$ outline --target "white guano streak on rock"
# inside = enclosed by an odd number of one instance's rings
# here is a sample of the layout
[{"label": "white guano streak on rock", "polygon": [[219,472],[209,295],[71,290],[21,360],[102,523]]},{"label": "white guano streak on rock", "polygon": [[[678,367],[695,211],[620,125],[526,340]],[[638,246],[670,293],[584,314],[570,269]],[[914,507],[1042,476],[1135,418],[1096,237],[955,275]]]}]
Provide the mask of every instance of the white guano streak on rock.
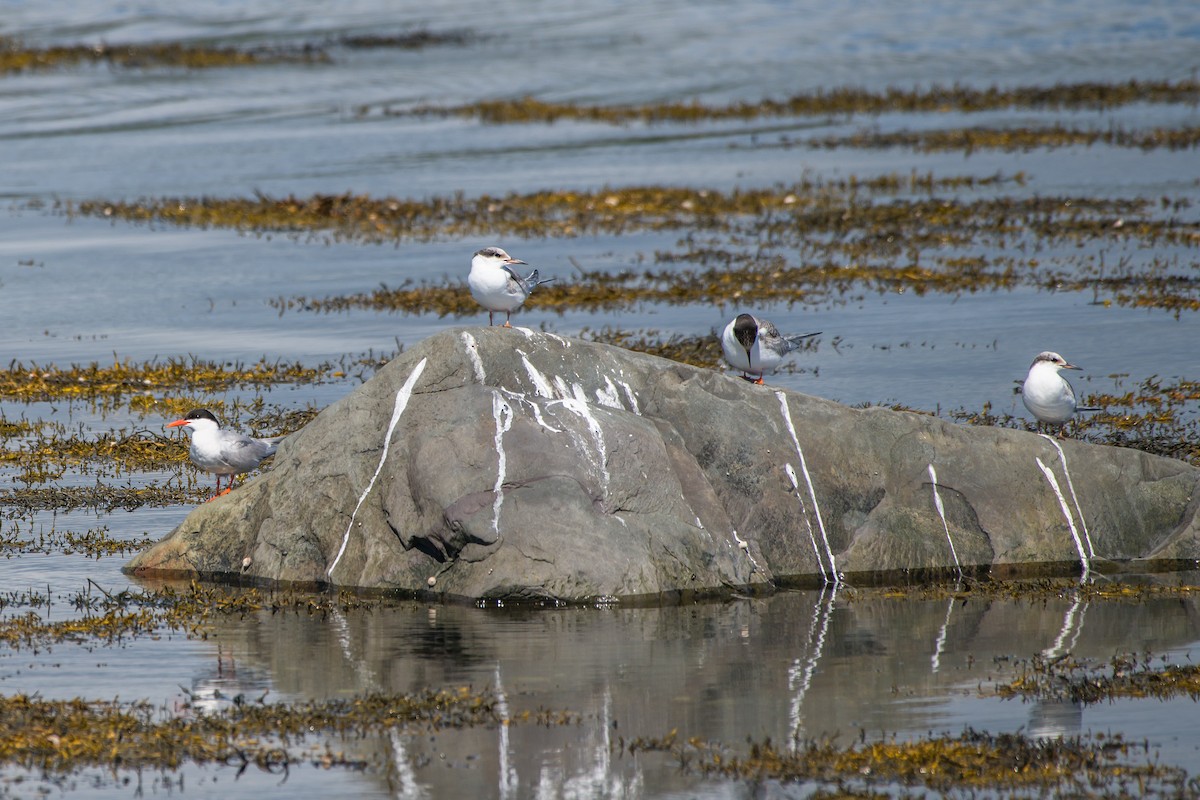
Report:
[{"label": "white guano streak on rock", "polygon": [[[607,464],[607,450],[601,425],[591,409],[592,404],[581,384],[573,382],[569,387],[563,376],[555,375],[552,381],[532,364],[524,352],[518,351],[521,355],[522,363],[537,395],[560,404],[585,422],[595,447],[595,458],[588,452],[589,458],[597,468],[601,479],[603,496],[607,497],[611,478]],[[611,379],[605,376],[606,388],[596,390],[597,404],[617,410],[625,411],[616,386]],[[540,424],[552,430],[556,430],[545,424],[537,413]],[[635,413],[639,414],[634,403]],[[538,408],[534,404],[535,414]]]},{"label": "white guano streak on rock", "polygon": [[527,404],[532,411],[536,422],[543,428],[554,433],[563,433],[562,429],[556,428],[548,424],[545,420],[542,414],[541,408],[537,402],[530,400],[523,394],[510,392],[505,393],[519,401]]},{"label": "white guano streak on rock", "polygon": [[556,395],[548,380],[536,367],[534,367],[525,354],[521,353],[522,362],[538,396],[550,399],[554,398]]},{"label": "white guano streak on rock", "polygon": [[[527,373],[534,385],[534,389],[537,396],[545,398],[554,398],[554,393],[544,375],[531,364],[524,352],[517,350],[521,355]],[[536,421],[541,427],[555,433],[562,433],[563,431],[548,424],[543,417],[540,405],[535,401],[530,399],[523,393],[505,390],[506,395],[523,403],[528,404],[532,411]]]},{"label": "white guano streak on rock", "polygon": [[558,404],[585,421],[596,451],[594,456],[582,435],[568,426],[567,432],[596,468],[600,475],[602,483],[601,490],[603,497],[607,498],[610,476],[607,466],[607,454],[602,428],[590,409],[586,394],[581,385],[575,383],[572,391],[568,389],[566,383],[561,376],[555,376],[553,387],[543,374],[525,360],[526,369],[538,392],[547,397],[558,398],[548,402],[547,406]]},{"label": "white guano streak on rock", "polygon": [[806,465],[806,460],[800,445],[785,394],[781,391],[774,392],[781,403],[782,414],[798,455],[801,470],[804,475],[811,500],[814,512],[831,567],[833,581],[836,586],[842,579],[837,571],[834,555],[830,545],[815,493],[815,489]]},{"label": "white guano streak on rock", "polygon": [[389,451],[392,435],[410,399],[414,387],[427,363],[427,358],[423,358],[416,366],[396,395],[392,416],[384,439],[381,457],[374,474],[359,499],[352,514],[337,555],[327,570],[326,576],[331,577],[346,549],[358,511],[369,494],[382,470]]},{"label": "white guano streak on rock", "polygon": [[473,336],[470,333],[464,332],[461,334],[469,359],[471,360],[475,376],[478,382],[483,385],[486,381],[486,377],[483,365],[478,352],[477,344]]},{"label": "white guano streak on rock", "polygon": [[493,412],[496,424],[495,443],[498,460],[498,470],[494,490],[493,513],[493,531],[499,536],[499,519],[501,507],[503,500],[503,483],[506,476],[506,456],[503,446],[503,434],[511,428],[513,417],[513,411],[510,405],[506,402],[498,391],[493,391]]},{"label": "white guano streak on rock", "polygon": [[941,519],[956,569],[960,578],[962,575],[962,571],[955,547],[950,534],[943,504],[938,491],[938,479],[934,466],[930,463],[928,466],[928,471],[931,481],[934,505]]},{"label": "white guano streak on rock", "polygon": [[830,581],[826,572],[823,559],[810,521],[809,521],[807,512],[799,495],[800,489],[797,476],[794,469],[790,463],[785,463],[785,471],[789,478],[800,504],[801,510],[819,568],[826,583]]},{"label": "white guano streak on rock", "polygon": [[636,396],[631,387],[626,381],[618,381],[623,390],[628,401],[631,409],[636,415],[642,416]]},{"label": "white guano streak on rock", "polygon": [[1091,572],[1090,561],[1075,525],[1072,514],[1053,472],[1041,461],[1040,457],[1035,457],[1035,461],[1043,473],[1057,498],[1061,509],[1077,548],[1083,568],[1085,576]]},{"label": "white guano streak on rock", "polygon": [[607,376],[603,377],[606,385],[604,389],[596,388],[596,399],[599,404],[619,410],[624,410],[617,388],[611,379]]},{"label": "white guano streak on rock", "polygon": [[1090,557],[1094,558],[1096,554],[1087,528],[1085,519],[1074,489],[1067,462],[1064,452],[1055,439],[1045,434],[1039,434],[1053,445],[1058,452],[1062,465],[1068,488],[1077,513],[1087,546]]},{"label": "white guano streak on rock", "polygon": [[[570,389],[562,376],[555,376],[553,386],[547,377],[531,363],[526,353],[519,350],[524,367],[537,395],[544,398],[561,400],[586,398],[581,392],[581,387],[576,383]],[[605,387],[596,389],[596,403],[618,410],[625,410],[617,386],[608,375],[604,376]],[[641,415],[629,384],[622,384],[630,405],[635,414]]]},{"label": "white guano streak on rock", "polygon": [[731,529],[733,537],[737,544],[739,549],[745,553],[755,571],[761,571],[761,569],[750,552],[750,547],[748,542],[740,537],[736,529]]},{"label": "white guano streak on rock", "polygon": [[585,422],[595,444],[597,455],[597,466],[600,472],[603,496],[607,498],[610,476],[607,465],[607,449],[604,441],[603,430],[597,419],[592,412],[585,393],[581,385],[573,384],[573,397],[561,399],[563,407],[582,418]]}]

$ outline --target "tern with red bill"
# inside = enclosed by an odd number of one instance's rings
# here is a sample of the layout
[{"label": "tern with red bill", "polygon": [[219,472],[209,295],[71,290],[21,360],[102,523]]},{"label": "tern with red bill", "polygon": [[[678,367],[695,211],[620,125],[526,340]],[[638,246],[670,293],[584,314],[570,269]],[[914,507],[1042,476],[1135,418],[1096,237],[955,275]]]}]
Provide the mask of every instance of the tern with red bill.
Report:
[{"label": "tern with red bill", "polygon": [[[181,427],[191,434],[189,457],[193,464],[203,471],[215,474],[217,479],[216,493],[210,500],[232,491],[233,476],[253,470],[276,451],[276,445],[283,437],[256,438],[237,432],[221,429],[219,420],[207,409],[197,409],[189,412],[182,418],[169,423],[166,427]],[[221,479],[223,475],[229,479],[225,490],[221,492]]]}]

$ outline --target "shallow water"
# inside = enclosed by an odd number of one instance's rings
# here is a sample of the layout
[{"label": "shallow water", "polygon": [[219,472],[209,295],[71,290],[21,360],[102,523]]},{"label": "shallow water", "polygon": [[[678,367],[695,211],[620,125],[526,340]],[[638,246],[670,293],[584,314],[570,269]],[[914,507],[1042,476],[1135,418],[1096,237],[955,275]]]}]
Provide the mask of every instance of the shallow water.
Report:
[{"label": "shallow water", "polygon": [[[0,662],[2,690],[73,698],[84,685],[90,695],[219,708],[240,695],[250,700],[322,699],[382,692],[419,692],[428,687],[492,687],[514,718],[526,711],[570,709],[580,715],[578,724],[545,727],[521,722],[505,728],[394,734],[332,743],[335,749],[370,765],[335,782],[334,791],[376,796],[643,796],[744,796],[737,784],[680,773],[669,757],[652,753],[621,757],[617,743],[671,732],[735,746],[747,737],[784,743],[835,736],[844,740],[959,732],[969,727],[1041,737],[1119,731],[1130,741],[1148,741],[1163,761],[1193,766],[1199,757],[1192,701],[1123,701],[1093,705],[997,700],[992,688],[1019,673],[1019,662],[1037,653],[1105,660],[1117,653],[1151,652],[1171,661],[1187,662],[1200,641],[1200,617],[1195,600],[1089,601],[1067,596],[1049,601],[918,599],[825,592],[786,592],[767,599],[658,608],[485,609],[412,603],[374,611],[334,613],[318,620],[285,612],[221,621],[206,642],[171,637],[98,647],[59,645],[41,653],[8,652]],[[233,769],[188,769],[186,795],[230,791]],[[290,778],[303,796],[329,790],[331,778],[301,765]],[[251,772],[233,782],[236,797],[280,778]]]},{"label": "shallow water", "polygon": [[[237,47],[323,45],[333,63],[198,71],[90,66],[0,77],[0,234],[0,360],[43,365],[193,357],[222,362],[285,359],[311,364],[396,351],[448,326],[482,321],[361,311],[327,314],[277,310],[271,300],[366,292],[382,284],[463,279],[471,251],[494,242],[561,281],[583,268],[617,271],[680,249],[680,232],[478,241],[455,238],[372,246],[67,217],[53,210],[56,200],[349,193],[406,198],[668,184],[725,190],[889,174],[1026,175],[1024,186],[962,190],[961,196],[1170,197],[1193,220],[1200,197],[1194,151],[1098,146],[964,154],[802,146],[805,137],[960,126],[1187,127],[1200,121],[1196,107],[1137,105],[1106,111],[1020,111],[660,125],[487,125],[468,118],[401,115],[408,108],[521,97],[595,104],[752,101],[844,86],[1047,85],[1055,82],[1185,79],[1200,65],[1200,4],[1179,2],[933,4],[728,2],[387,4],[200,0],[187,4],[0,0],[0,34],[33,45],[181,40]],[[658,609],[584,608],[528,610],[413,605],[325,618],[261,615],[222,623],[207,642],[180,635],[0,651],[0,692],[147,700],[167,707],[210,691],[283,700],[471,685],[499,690],[511,710],[562,709],[582,714],[582,724],[559,729],[525,725],[339,743],[371,763],[364,772],[307,768],[283,784],[290,796],[747,797],[753,788],[680,772],[665,755],[618,756],[615,741],[670,732],[728,743],[825,735],[957,733],[966,727],[1051,734],[1114,731],[1150,740],[1163,759],[1200,773],[1194,702],[1124,701],[1087,708],[996,700],[979,689],[1012,675],[1015,660],[1053,649],[1104,660],[1116,653],[1145,652],[1186,660],[1200,642],[1195,601],[986,601],[854,599],[828,591]],[[1133,386],[1149,376],[1197,378],[1198,314],[1095,304],[1093,294],[1028,287],[958,295],[864,292],[767,309],[782,330],[824,330],[819,346],[771,383],[850,403],[898,403],[933,412],[983,408],[1024,415],[1012,392],[1034,353],[1052,347],[1087,369],[1073,380],[1084,393]],[[137,588],[120,570],[124,557],[18,554],[0,564],[0,594],[36,590],[51,594],[50,620],[72,615],[71,594]],[[568,335],[604,327],[701,336],[724,324],[736,304],[554,314],[530,305],[519,322]],[[165,535],[189,508],[0,516],[0,531],[104,529],[120,540]],[[142,792],[233,798],[279,789],[281,775],[189,766],[179,774],[140,777]],[[48,419],[95,434],[129,427],[159,431],[165,416],[80,403],[0,403],[5,419]],[[354,375],[320,384],[225,393],[291,408],[325,407],[358,384]],[[412,50],[343,48],[342,37],[414,31],[465,32],[465,41]],[[97,771],[55,782],[67,796],[130,796],[140,787]],[[111,485],[197,480],[189,471],[103,478]],[[24,796],[45,783],[11,772],[0,790]],[[1180,246],[1159,253],[1194,277],[1195,250]],[[98,478],[68,472],[56,485],[90,485]],[[1146,256],[1116,241],[1105,257]]]}]

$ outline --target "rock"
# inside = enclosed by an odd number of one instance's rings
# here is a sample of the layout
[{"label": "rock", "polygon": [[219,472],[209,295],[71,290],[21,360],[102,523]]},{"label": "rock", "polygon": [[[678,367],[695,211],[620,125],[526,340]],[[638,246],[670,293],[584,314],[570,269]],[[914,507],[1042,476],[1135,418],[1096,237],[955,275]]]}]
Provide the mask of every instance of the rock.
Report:
[{"label": "rock", "polygon": [[860,409],[617,348],[523,329],[447,329],[412,348],[280,445],[270,472],[191,513],[178,528],[127,565],[133,574],[197,574],[210,577],[404,590],[442,597],[581,600],[764,589],[786,582],[834,581],[860,573],[969,569],[1063,562],[1200,557],[1200,470],[1181,461],[1008,429],[954,425],[930,416],[878,408]]}]

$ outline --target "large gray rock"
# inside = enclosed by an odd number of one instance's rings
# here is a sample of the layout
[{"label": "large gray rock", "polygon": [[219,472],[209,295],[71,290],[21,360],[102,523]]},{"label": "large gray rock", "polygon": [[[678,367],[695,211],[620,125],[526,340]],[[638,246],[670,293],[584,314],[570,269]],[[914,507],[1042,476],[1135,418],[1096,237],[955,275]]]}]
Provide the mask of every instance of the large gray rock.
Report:
[{"label": "large gray rock", "polygon": [[450,329],[415,346],[279,446],[271,471],[225,497],[197,508],[173,533],[130,562],[133,573],[182,573],[420,591],[457,597],[590,599],[771,586],[782,580],[833,581],[852,573],[1149,558],[1200,558],[1200,468],[1131,450],[1062,441],[1010,429],[957,426],[929,416],[877,408],[858,409],[617,348],[520,329]]}]

